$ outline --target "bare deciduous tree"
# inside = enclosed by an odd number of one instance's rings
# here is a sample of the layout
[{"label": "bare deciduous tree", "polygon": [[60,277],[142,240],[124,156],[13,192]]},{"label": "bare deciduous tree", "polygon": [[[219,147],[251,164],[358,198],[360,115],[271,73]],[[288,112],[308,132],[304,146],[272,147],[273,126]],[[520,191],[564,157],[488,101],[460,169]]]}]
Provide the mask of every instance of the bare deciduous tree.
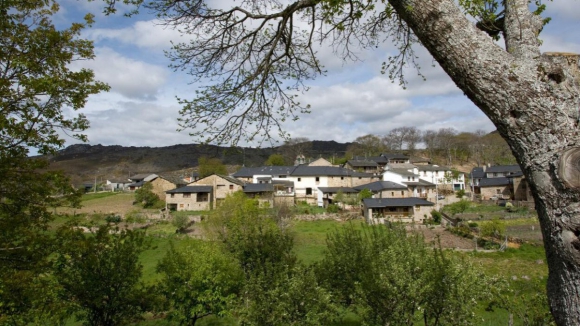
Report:
[{"label": "bare deciduous tree", "polygon": [[[295,119],[298,114],[309,111],[310,107],[298,101],[297,94],[307,89],[304,82],[323,73],[312,45],[320,41],[328,41],[344,59],[354,57],[350,47],[374,48],[382,40],[391,40],[400,52],[385,61],[384,70],[391,78],[401,80],[404,65],[415,61],[412,44],[421,43],[467,97],[486,114],[509,145],[531,186],[539,215],[549,267],[548,292],[552,312],[558,325],[580,325],[580,169],[580,134],[578,130],[580,93],[578,89],[578,55],[541,53],[538,36],[545,22],[540,15],[546,6],[540,4],[532,13],[529,0],[490,1],[446,0],[389,0],[382,4],[369,1],[351,1],[297,0],[287,5],[273,0],[246,0],[227,10],[212,9],[203,1],[153,1],[159,13],[168,23],[193,36],[191,44],[177,44],[172,51],[176,69],[186,70],[198,79],[215,81],[198,92],[196,99],[181,101],[183,105],[181,124],[184,129],[192,128],[192,134],[216,142],[236,141],[243,137],[271,136],[272,130],[288,119]],[[505,48],[495,42],[500,33],[505,41]],[[475,23],[468,16],[474,17],[480,22]]]}]

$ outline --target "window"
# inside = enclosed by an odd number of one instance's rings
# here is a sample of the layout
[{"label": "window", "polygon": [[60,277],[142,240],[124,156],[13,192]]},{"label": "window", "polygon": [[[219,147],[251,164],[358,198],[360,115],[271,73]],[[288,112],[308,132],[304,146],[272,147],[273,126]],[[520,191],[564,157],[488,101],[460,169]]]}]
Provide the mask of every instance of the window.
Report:
[{"label": "window", "polygon": [[404,191],[401,191],[401,195],[404,196]]},{"label": "window", "polygon": [[298,179],[297,177],[297,181],[300,182],[301,180],[300,176]]},{"label": "window", "polygon": [[184,193],[183,196],[183,198],[190,198],[191,196],[191,194],[189,193]]},{"label": "window", "polygon": [[199,202],[207,202],[209,199],[209,193],[198,193],[197,196],[196,201]]},{"label": "window", "polygon": [[217,190],[225,188],[225,185],[217,185],[217,189],[219,189]]},{"label": "window", "polygon": [[306,195],[312,195],[312,188],[306,188]]},{"label": "window", "polygon": [[229,185],[229,189],[232,190],[234,189],[234,185]]},{"label": "window", "polygon": [[496,194],[501,194],[501,189],[496,189]]},{"label": "window", "polygon": [[[341,180],[344,180],[344,177],[341,177]],[[360,178],[359,177],[359,179],[360,179]]]},{"label": "window", "polygon": [[170,195],[170,198],[174,198],[175,196],[174,192],[173,194],[172,192]]},{"label": "window", "polygon": [[184,204],[180,204],[180,208],[183,208],[184,206]]},{"label": "window", "polygon": [[315,180],[317,182],[319,182],[319,177],[316,177]]},{"label": "window", "polygon": [[394,197],[394,192],[392,192],[392,196]]},{"label": "window", "polygon": [[279,178],[285,178],[288,176],[284,175],[279,175]]}]

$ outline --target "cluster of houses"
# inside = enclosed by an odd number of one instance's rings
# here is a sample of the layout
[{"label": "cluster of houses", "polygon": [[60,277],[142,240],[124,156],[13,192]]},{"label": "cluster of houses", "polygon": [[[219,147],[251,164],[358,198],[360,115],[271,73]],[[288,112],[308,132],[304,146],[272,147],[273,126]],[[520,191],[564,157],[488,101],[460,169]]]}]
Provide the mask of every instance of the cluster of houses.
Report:
[{"label": "cluster of houses", "polygon": [[[342,166],[336,166],[322,158],[309,163],[303,163],[291,166],[278,166],[244,167],[231,175],[212,175],[202,178],[193,175],[185,179],[173,179],[154,174],[142,174],[133,176],[126,182],[119,180],[110,180],[106,182],[111,189],[137,190],[146,182],[151,182],[153,190],[161,199],[165,199],[167,209],[178,211],[210,210],[218,206],[230,194],[237,191],[242,191],[249,196],[273,206],[280,205],[291,205],[302,202],[323,207],[334,204],[346,205],[344,198],[355,198],[360,191],[366,190],[372,194],[372,198],[366,198],[359,204],[352,207],[361,208],[366,219],[381,222],[387,219],[421,223],[426,218],[430,216],[431,210],[440,208],[444,204],[454,200],[453,192],[466,189],[466,175],[444,166],[433,165],[426,161],[418,160],[411,162],[409,157],[399,154],[383,154],[376,157],[354,158]],[[472,172],[470,187],[473,192],[480,194],[482,198],[493,199],[527,195],[525,182],[522,178],[521,171],[517,172],[510,165],[504,168],[492,167],[475,168]]]}]

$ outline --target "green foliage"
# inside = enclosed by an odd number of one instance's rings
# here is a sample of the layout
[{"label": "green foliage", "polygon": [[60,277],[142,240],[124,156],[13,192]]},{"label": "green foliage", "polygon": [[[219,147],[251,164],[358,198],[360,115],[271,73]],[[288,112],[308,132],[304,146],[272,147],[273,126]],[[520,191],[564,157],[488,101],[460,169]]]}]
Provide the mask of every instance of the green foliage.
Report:
[{"label": "green foliage", "polygon": [[118,215],[112,214],[110,214],[105,217],[105,221],[108,223],[120,223],[121,221],[121,217]]},{"label": "green foliage", "polygon": [[268,159],[265,163],[266,166],[282,166],[286,165],[284,156],[280,154],[271,154]]},{"label": "green foliage", "polygon": [[338,320],[340,315],[338,308],[332,301],[330,293],[319,285],[315,276],[311,269],[298,265],[292,268],[287,268],[274,279],[266,277],[262,274],[256,275],[248,280],[244,289],[245,296],[237,311],[242,325],[332,325],[334,321]]},{"label": "green foliage", "polygon": [[64,145],[64,139],[60,136],[65,133],[83,141],[85,136],[79,133],[88,128],[88,122],[82,114],[76,116],[64,111],[63,106],[76,111],[83,107],[88,96],[109,89],[106,85],[95,81],[93,72],[86,69],[70,69],[72,61],[80,62],[93,57],[92,43],[79,37],[82,31],[93,19],[86,15],[84,23],[75,23],[63,29],[57,29],[52,22],[52,17],[58,10],[58,4],[52,0],[42,1],[36,0],[26,1],[6,0],[0,2],[0,105],[2,112],[0,119],[0,186],[2,190],[0,210],[0,286],[0,322],[7,317],[14,323],[31,321],[49,307],[52,284],[46,273],[49,265],[46,259],[52,254],[54,238],[45,231],[52,218],[49,208],[60,206],[79,207],[80,195],[70,187],[70,182],[61,173],[47,172],[48,162],[41,160],[28,158],[29,149],[36,149],[42,154],[53,153]]},{"label": "green foliage", "polygon": [[347,307],[352,305],[361,315],[366,323],[380,325],[391,324],[400,325],[422,320],[427,324],[437,323],[454,325],[459,324],[465,325],[473,321],[473,312],[486,282],[467,262],[447,256],[442,250],[433,250],[426,247],[423,237],[416,235],[407,235],[403,228],[383,226],[369,227],[358,230],[349,225],[328,236],[328,250],[323,259],[317,266],[317,273],[322,282],[335,296],[336,300]]},{"label": "green foliage", "polygon": [[453,215],[458,214],[464,213],[471,205],[471,202],[467,200],[460,200],[460,201],[444,206],[443,210],[449,214]]},{"label": "green foliage", "polygon": [[72,306],[71,310],[87,325],[120,325],[138,319],[143,311],[149,309],[149,305],[155,301],[153,295],[140,281],[142,273],[142,267],[139,261],[139,255],[147,246],[143,232],[121,230],[104,225],[92,234],[85,234],[80,230],[68,227],[62,228],[57,235],[60,242],[54,264],[55,277],[62,288],[61,296],[63,300],[70,302]]},{"label": "green foliage", "polygon": [[153,193],[153,185],[149,182],[145,182],[142,187],[136,190],[135,193],[135,201],[142,204],[144,208],[151,208],[155,206],[155,205],[159,200],[159,199],[156,194]]},{"label": "green foliage", "polygon": [[217,174],[226,175],[228,174],[226,167],[219,159],[215,158],[208,158],[204,156],[198,159],[198,171],[200,178],[204,178],[213,174]]},{"label": "green foliage", "polygon": [[431,212],[432,220],[436,223],[441,223],[443,216],[440,212],[434,209]]},{"label": "green foliage", "polygon": [[327,212],[330,213],[338,213],[340,211],[340,207],[336,204],[329,204],[326,208]]},{"label": "green foliage", "polygon": [[172,221],[172,225],[176,227],[178,232],[183,232],[189,225],[189,218],[187,215],[181,214],[176,214],[178,215],[174,215]]},{"label": "green foliage", "polygon": [[206,223],[208,231],[224,244],[225,249],[235,257],[244,273],[245,280],[239,304],[236,310],[242,324],[257,325],[313,325],[328,324],[332,319],[334,309],[327,291],[317,286],[317,282],[312,272],[298,265],[293,249],[294,239],[288,229],[266,214],[269,210],[262,209],[256,200],[247,198],[242,192],[232,194],[214,211],[210,215]]},{"label": "green foliage", "polygon": [[242,285],[243,274],[237,261],[221,250],[221,247],[209,242],[195,242],[184,248],[176,249],[172,243],[166,255],[158,264],[157,270],[162,276],[159,288],[170,304],[169,320],[178,322],[179,324],[194,325],[200,319],[210,315],[223,316],[228,314]]},{"label": "green foliage", "polygon": [[465,190],[463,189],[456,191],[456,197],[460,199],[462,199],[465,195]]},{"label": "green foliage", "polygon": [[358,202],[360,202],[364,199],[368,198],[372,198],[373,194],[369,189],[362,189],[358,194]]},{"label": "green foliage", "polygon": [[506,310],[515,316],[516,320],[520,320],[522,325],[548,325],[553,326],[555,323],[549,309],[548,299],[546,293],[546,283],[545,279],[533,279],[509,280],[502,278],[498,278],[490,289],[493,295],[493,299],[489,303],[485,310],[497,313],[498,309]]},{"label": "green foliage", "polygon": [[283,227],[267,214],[269,210],[260,208],[258,200],[248,198],[241,192],[236,192],[228,196],[215,210],[210,213],[208,220],[205,224],[208,234],[224,244],[227,251],[231,252],[240,263],[247,277],[256,274],[274,275],[283,266],[293,266],[296,260],[293,250],[293,237],[287,228]]},{"label": "green foliage", "polygon": [[506,226],[498,217],[494,217],[491,221],[482,222],[481,224],[480,231],[482,236],[491,237],[495,238],[500,239],[505,235],[506,230]]},{"label": "green foliage", "polygon": [[95,81],[93,72],[86,69],[70,70],[70,62],[90,59],[94,57],[92,42],[79,38],[83,29],[92,23],[92,16],[86,15],[84,23],[75,23],[65,30],[57,30],[50,19],[58,11],[59,7],[56,1],[25,1],[5,0],[0,3],[0,58],[2,66],[0,97],[2,112],[0,119],[3,135],[0,140],[0,150],[4,151],[17,149],[27,151],[27,147],[37,148],[43,154],[50,153],[65,144],[58,130],[66,131],[75,138],[85,140],[86,136],[76,133],[88,129],[88,122],[83,114],[71,118],[61,110],[65,106],[77,111],[84,106],[88,96],[108,89],[107,85]]}]

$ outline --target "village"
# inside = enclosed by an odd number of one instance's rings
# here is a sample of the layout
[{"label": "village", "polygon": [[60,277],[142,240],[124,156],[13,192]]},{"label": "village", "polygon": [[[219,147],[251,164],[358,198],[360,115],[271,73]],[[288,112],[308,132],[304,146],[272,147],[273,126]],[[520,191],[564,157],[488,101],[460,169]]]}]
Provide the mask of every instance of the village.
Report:
[{"label": "village", "polygon": [[431,164],[429,160],[396,153],[390,153],[372,157],[354,157],[341,166],[333,164],[322,157],[308,162],[302,154],[297,157],[293,166],[275,166],[243,167],[231,175],[214,174],[201,178],[195,172],[184,178],[169,177],[154,173],[139,173],[125,180],[112,179],[106,180],[106,189],[112,191],[135,191],[150,182],[153,194],[165,201],[165,211],[207,211],[219,206],[228,195],[240,191],[270,207],[302,203],[325,208],[335,204],[342,210],[358,213],[369,223],[383,223],[387,220],[421,224],[431,217],[431,210],[440,210],[446,205],[462,200],[501,202],[510,201],[533,208],[533,198],[519,165],[503,165],[474,167],[469,174],[444,166]]}]

